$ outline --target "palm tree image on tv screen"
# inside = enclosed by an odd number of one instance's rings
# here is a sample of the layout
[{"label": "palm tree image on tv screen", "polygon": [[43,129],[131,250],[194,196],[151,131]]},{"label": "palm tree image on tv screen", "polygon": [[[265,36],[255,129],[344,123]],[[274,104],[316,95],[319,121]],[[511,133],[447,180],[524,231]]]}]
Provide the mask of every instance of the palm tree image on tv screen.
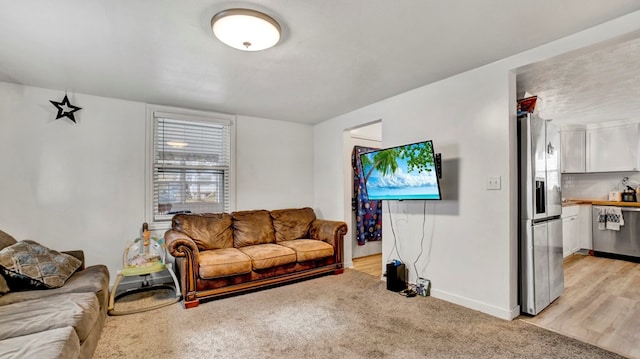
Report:
[{"label": "palm tree image on tv screen", "polygon": [[432,141],[425,141],[416,143],[363,153],[360,157],[365,177],[365,186],[369,200],[400,200],[429,199],[440,200],[441,196],[435,162]]}]

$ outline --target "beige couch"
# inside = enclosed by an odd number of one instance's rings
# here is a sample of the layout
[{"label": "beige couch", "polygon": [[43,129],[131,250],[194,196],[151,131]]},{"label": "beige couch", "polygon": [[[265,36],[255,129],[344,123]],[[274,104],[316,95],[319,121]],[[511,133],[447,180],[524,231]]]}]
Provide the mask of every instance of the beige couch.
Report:
[{"label": "beige couch", "polygon": [[[81,260],[82,264],[66,281],[63,286],[53,289],[24,290],[14,291],[8,285],[9,293],[0,294],[0,358],[91,358],[96,348],[105,322],[108,296],[109,274],[105,266],[97,265],[84,268],[84,256],[81,250],[71,252],[64,252]],[[0,250],[17,242],[14,238],[0,231]]]},{"label": "beige couch", "polygon": [[248,291],[329,273],[340,274],[343,270],[343,260],[342,256],[343,238],[347,231],[347,223],[317,219],[312,208],[241,211],[231,213],[207,214],[178,214],[172,218],[172,228],[164,234],[169,253],[175,257],[185,308],[197,306],[201,300]]}]

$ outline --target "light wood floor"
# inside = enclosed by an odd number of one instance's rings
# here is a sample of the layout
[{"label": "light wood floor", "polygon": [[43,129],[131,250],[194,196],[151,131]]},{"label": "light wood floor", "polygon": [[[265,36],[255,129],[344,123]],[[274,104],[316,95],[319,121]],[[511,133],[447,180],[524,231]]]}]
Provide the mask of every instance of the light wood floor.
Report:
[{"label": "light wood floor", "polygon": [[375,254],[373,255],[367,256],[353,259],[353,264],[355,270],[363,272],[381,278],[382,272],[382,254]]},{"label": "light wood floor", "polygon": [[557,300],[535,317],[520,316],[520,319],[548,329],[606,349],[631,358],[640,358],[640,264],[630,262],[577,254],[566,259],[564,264],[565,278],[565,291]]},{"label": "light wood floor", "polygon": [[[519,319],[565,335],[606,349],[631,358],[640,358],[640,264],[625,261],[575,254],[564,261],[565,291],[557,300],[535,317],[520,316]],[[354,259],[354,269],[378,277],[382,276],[382,255],[378,254]]]}]

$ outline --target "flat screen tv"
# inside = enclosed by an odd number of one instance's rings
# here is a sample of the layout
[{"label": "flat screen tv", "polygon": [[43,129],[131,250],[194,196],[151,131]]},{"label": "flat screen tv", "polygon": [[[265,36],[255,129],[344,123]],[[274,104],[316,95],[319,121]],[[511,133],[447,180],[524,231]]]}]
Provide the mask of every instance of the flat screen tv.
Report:
[{"label": "flat screen tv", "polygon": [[360,154],[360,158],[365,179],[365,187],[369,200],[440,200],[441,196],[438,172],[436,166],[436,155],[433,149],[432,140],[373,151]]}]

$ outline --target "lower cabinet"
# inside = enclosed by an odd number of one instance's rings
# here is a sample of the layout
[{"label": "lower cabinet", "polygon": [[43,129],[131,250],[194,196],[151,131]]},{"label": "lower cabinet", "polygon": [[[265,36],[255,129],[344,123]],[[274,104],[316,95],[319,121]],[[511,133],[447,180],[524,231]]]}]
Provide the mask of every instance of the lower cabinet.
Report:
[{"label": "lower cabinet", "polygon": [[588,204],[583,204],[578,206],[578,249],[593,250],[592,229],[592,205]]},{"label": "lower cabinet", "polygon": [[562,213],[562,224],[563,246],[563,256],[566,257],[582,249],[587,250],[592,250],[593,248],[592,242],[591,215],[591,205],[587,204],[588,205],[582,205],[564,206]]},{"label": "lower cabinet", "polygon": [[578,217],[576,214],[571,216],[563,217],[562,220],[563,249],[563,257],[566,257],[572,254],[578,250],[578,240],[579,234]]}]

